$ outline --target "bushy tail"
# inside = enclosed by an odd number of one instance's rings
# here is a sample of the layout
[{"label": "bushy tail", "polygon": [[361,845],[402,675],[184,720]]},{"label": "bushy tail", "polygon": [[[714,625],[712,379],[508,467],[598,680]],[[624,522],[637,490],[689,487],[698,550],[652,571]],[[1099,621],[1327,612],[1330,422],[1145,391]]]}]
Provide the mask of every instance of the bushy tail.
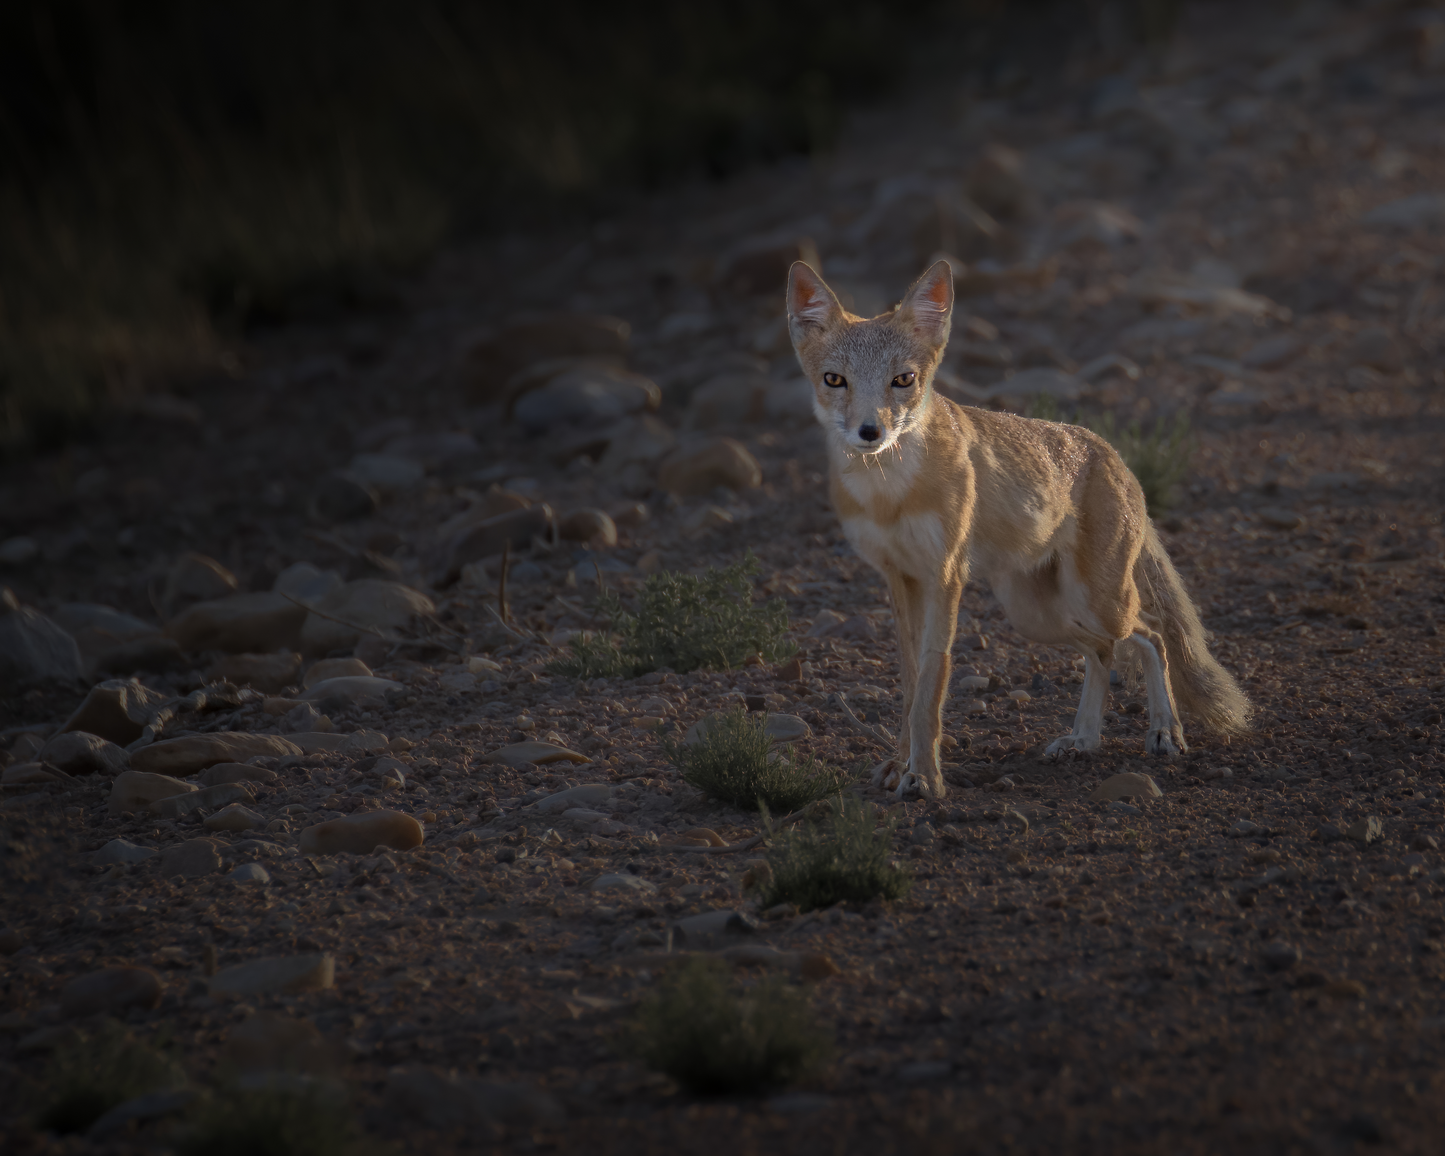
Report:
[{"label": "bushy tail", "polygon": [[1249,730],[1251,707],[1239,685],[1207,650],[1206,634],[1195,607],[1154,528],[1148,524],[1143,550],[1133,570],[1145,615],[1164,638],[1171,687],[1179,708],[1211,729],[1226,735]]}]

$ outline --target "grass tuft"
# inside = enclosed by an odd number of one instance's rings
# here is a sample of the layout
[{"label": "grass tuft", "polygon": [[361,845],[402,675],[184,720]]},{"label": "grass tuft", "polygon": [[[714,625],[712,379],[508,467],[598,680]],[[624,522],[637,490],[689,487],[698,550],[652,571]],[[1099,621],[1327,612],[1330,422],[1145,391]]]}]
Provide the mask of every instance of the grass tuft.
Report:
[{"label": "grass tuft", "polygon": [[668,758],[677,766],[684,780],[715,799],[749,810],[769,809],[789,813],[813,801],[835,794],[853,778],[852,773],[795,753],[789,745],[769,756],[773,745],[762,718],[753,719],[741,708],[718,715],[695,743],[689,745],[674,735],[662,735],[659,740]]},{"label": "grass tuft", "polygon": [[746,1094],[792,1082],[817,1067],[831,1050],[827,1032],[818,1024],[803,994],[779,976],[771,976],[744,990],[723,961],[695,958],[677,968],[640,1010],[636,1028],[641,1056],[650,1067],[671,1077],[690,1092],[701,1095]]},{"label": "grass tuft", "polygon": [[636,613],[626,613],[615,591],[606,591],[598,598],[597,613],[608,621],[615,638],[603,635],[573,637],[570,655],[551,664],[552,673],[578,678],[636,676],[665,667],[683,674],[699,669],[734,670],[756,655],[771,663],[790,656],[795,649],[786,639],[789,618],[782,598],[755,606],[750,599],[750,581],[762,568],[750,551],[742,560],[723,569],[711,568],[699,576],[664,572],[650,576],[639,593]]},{"label": "grass tuft", "polygon": [[826,822],[804,823],[789,831],[774,833],[767,859],[772,872],[760,884],[762,906],[769,907],[779,903],[791,903],[803,911],[832,906],[839,902],[865,903],[877,898],[893,900],[907,893],[912,881],[907,872],[891,863],[891,838],[897,820],[890,820],[878,834],[872,807],[853,796],[840,795],[830,803]]},{"label": "grass tuft", "polygon": [[353,1115],[341,1099],[318,1084],[288,1084],[254,1088],[226,1087],[205,1101],[179,1139],[176,1152],[181,1156],[342,1156],[352,1150],[358,1136]]},{"label": "grass tuft", "polygon": [[42,1127],[63,1134],[85,1131],[111,1108],[140,1095],[181,1085],[184,1076],[175,1062],[157,1048],[136,1039],[124,1026],[111,1020],[94,1035],[56,1051],[42,1077],[48,1095],[37,1119]]}]

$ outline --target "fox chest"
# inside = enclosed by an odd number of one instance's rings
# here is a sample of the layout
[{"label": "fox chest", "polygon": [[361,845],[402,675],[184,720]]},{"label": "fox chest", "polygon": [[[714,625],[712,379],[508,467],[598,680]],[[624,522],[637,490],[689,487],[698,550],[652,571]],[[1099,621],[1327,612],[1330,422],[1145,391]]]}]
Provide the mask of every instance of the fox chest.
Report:
[{"label": "fox chest", "polygon": [[899,573],[920,579],[936,576],[949,567],[949,549],[941,518],[936,513],[925,512],[901,516],[883,524],[867,516],[843,517],[842,522],[844,533],[859,555],[883,573]]}]

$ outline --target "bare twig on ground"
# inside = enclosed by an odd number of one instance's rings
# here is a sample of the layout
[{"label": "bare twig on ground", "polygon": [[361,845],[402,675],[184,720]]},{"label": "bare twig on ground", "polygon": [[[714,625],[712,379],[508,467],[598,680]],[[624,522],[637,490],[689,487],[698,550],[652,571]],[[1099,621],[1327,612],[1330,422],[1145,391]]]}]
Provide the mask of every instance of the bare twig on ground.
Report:
[{"label": "bare twig on ground", "polygon": [[393,643],[406,640],[399,640],[386,634],[377,628],[357,623],[320,611],[289,594],[282,593],[282,597],[293,603],[306,609],[308,612],[351,629],[377,637],[384,641]]},{"label": "bare twig on ground", "polygon": [[510,616],[507,598],[507,582],[510,566],[510,541],[506,541],[504,546],[499,573],[498,598],[498,608],[500,617],[504,625],[510,625]]},{"label": "bare twig on ground", "polygon": [[868,735],[885,744],[892,745],[895,741],[888,731],[880,725],[870,724],[858,717],[841,694],[834,693],[831,697],[841,708],[850,724],[863,733]]}]

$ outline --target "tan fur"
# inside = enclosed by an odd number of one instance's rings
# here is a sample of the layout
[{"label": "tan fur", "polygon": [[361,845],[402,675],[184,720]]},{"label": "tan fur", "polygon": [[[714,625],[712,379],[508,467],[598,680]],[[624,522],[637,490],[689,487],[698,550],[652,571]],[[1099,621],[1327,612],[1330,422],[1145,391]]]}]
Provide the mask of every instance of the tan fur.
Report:
[{"label": "tan fur", "polygon": [[1148,752],[1170,756],[1185,747],[1177,702],[1206,725],[1228,732],[1246,727],[1249,707],[1235,682],[1208,653],[1199,617],[1149,520],[1138,483],[1109,443],[1083,428],[959,406],[933,392],[932,381],[948,339],[953,299],[951,271],[944,261],[927,270],[893,313],[866,320],[846,313],[816,273],[802,262],[792,266],[787,313],[796,354],[815,391],[815,412],[827,433],[831,496],[850,542],[888,581],[898,622],[905,715],[896,759],[878,768],[874,778],[901,793],[914,786],[937,798],[946,793],[939,765],[942,704],[948,685],[959,598],[971,573],[988,582],[1018,631],[1035,642],[1074,646],[1086,656],[1086,677],[1074,730],[1049,746],[1047,754],[1097,747],[1114,645],[1127,639],[1137,654],[1149,692]]}]

